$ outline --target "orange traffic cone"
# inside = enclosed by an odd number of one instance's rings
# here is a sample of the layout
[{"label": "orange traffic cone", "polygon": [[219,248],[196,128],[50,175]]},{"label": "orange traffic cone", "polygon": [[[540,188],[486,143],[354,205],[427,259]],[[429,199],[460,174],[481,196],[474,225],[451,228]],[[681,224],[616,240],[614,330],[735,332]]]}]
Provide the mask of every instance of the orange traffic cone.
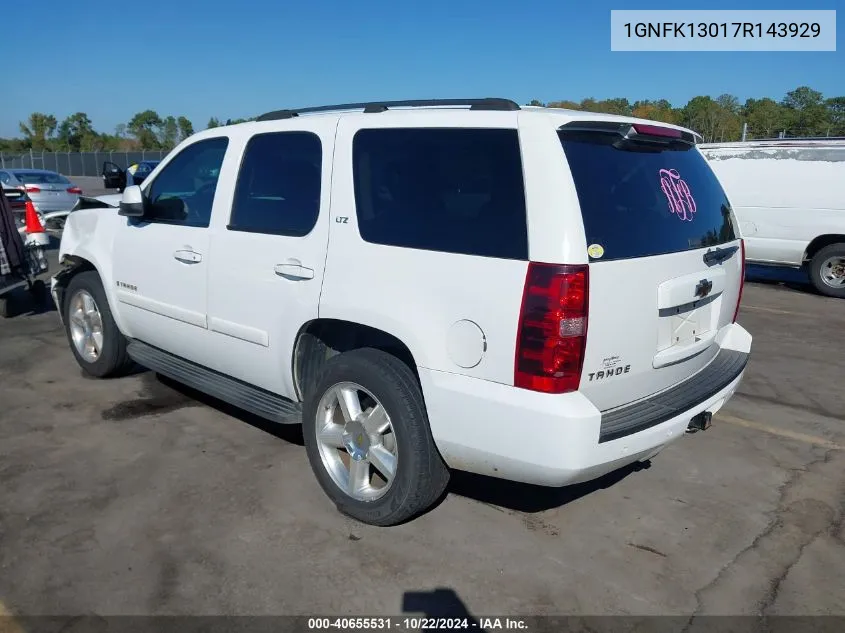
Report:
[{"label": "orange traffic cone", "polygon": [[25,203],[25,221],[27,237],[27,242],[41,246],[45,246],[49,245],[50,239],[31,200]]}]

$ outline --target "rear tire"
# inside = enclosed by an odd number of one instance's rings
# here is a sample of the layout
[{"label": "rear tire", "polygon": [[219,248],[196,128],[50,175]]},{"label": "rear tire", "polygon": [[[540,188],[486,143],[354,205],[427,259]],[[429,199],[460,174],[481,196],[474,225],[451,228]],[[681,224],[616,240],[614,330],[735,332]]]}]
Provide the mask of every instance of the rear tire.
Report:
[{"label": "rear tire", "polygon": [[90,375],[101,378],[123,375],[132,368],[133,364],[126,351],[126,339],[119,330],[112,316],[106,295],[98,274],[94,271],[86,271],[78,274],[71,279],[66,290],[63,309],[64,323],[71,350],[81,368]]},{"label": "rear tire", "polygon": [[811,282],[818,292],[827,296],[839,298],[845,298],[845,243],[837,243],[825,247],[816,253],[810,262],[809,271]]},{"label": "rear tire", "polygon": [[[340,354],[328,360],[312,391],[307,394],[303,414],[303,435],[310,464],[320,485],[341,512],[361,522],[377,526],[390,526],[404,522],[428,509],[443,494],[449,479],[449,472],[438,452],[431,435],[421,391],[416,378],[408,366],[397,358],[380,350],[365,348]],[[352,391],[361,414],[348,417],[336,394]],[[361,487],[354,485],[353,467],[365,469]],[[373,425],[369,415],[382,406],[381,424]],[[392,476],[382,476],[386,462],[392,463]],[[330,435],[336,439],[332,442],[324,439]]]},{"label": "rear tire", "polygon": [[12,312],[11,297],[0,297],[0,318],[7,318],[11,316]]}]

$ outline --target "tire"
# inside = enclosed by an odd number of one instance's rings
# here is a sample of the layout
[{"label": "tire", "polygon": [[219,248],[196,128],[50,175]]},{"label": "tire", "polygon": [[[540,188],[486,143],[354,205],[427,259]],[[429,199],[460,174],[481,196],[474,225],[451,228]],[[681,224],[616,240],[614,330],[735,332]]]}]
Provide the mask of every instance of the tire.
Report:
[{"label": "tire", "polygon": [[[825,274],[831,274],[830,266],[831,260],[839,259],[840,266],[845,266],[845,243],[837,243],[825,247],[818,251],[812,259],[809,268],[809,275],[813,285],[819,293],[830,297],[845,298],[845,277],[841,286],[837,287],[825,281]],[[840,273],[845,275],[845,270]]]},{"label": "tire", "polygon": [[[63,308],[63,318],[70,348],[81,368],[90,375],[101,378],[123,375],[134,366],[127,353],[126,340],[115,323],[99,276],[95,271],[86,271],[78,274],[71,279],[66,290]],[[74,341],[72,319],[77,297],[82,298],[82,293],[87,293],[93,300],[101,321],[101,346],[95,359],[87,358],[81,354]]]},{"label": "tire", "polygon": [[[310,464],[321,487],[341,512],[361,522],[377,526],[391,526],[404,522],[428,509],[443,494],[449,479],[449,472],[432,439],[422,394],[416,378],[407,365],[395,357],[380,350],[365,348],[336,355],[327,362],[311,393],[306,394],[303,416],[303,435]],[[337,483],[327,462],[332,464],[332,448],[317,440],[318,428],[341,427],[341,424],[325,426],[326,402],[333,399],[336,387],[352,385],[361,386],[360,401],[365,413],[356,419],[362,419],[372,408],[371,396],[382,406],[388,417],[391,432],[382,437],[390,438],[395,454],[395,473],[386,490],[370,488],[368,481],[378,473],[374,462],[368,467],[367,488],[382,496],[372,499],[355,498]],[[365,440],[369,448],[363,461],[376,460],[373,447],[384,449],[388,444],[386,438],[381,445],[371,443],[373,435],[368,435]],[[334,448],[342,461],[352,464],[352,449]]]},{"label": "tire", "polygon": [[11,297],[0,297],[0,318],[7,318],[11,316],[12,312],[12,306]]}]

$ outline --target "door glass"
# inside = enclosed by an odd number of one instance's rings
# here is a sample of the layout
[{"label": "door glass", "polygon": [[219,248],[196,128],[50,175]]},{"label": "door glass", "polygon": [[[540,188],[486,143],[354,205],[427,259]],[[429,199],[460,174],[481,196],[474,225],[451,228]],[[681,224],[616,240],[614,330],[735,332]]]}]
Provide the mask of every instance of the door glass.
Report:
[{"label": "door glass", "polygon": [[315,225],[319,214],[321,183],[322,150],[319,136],[309,132],[283,132],[256,135],[248,142],[238,179],[229,230],[264,233],[300,237],[307,235]]},{"label": "door glass", "polygon": [[144,218],[149,221],[173,223],[187,226],[208,227],[218,178],[228,143],[228,137],[217,137],[192,144],[184,149],[169,162],[158,175],[146,191],[151,210]]}]

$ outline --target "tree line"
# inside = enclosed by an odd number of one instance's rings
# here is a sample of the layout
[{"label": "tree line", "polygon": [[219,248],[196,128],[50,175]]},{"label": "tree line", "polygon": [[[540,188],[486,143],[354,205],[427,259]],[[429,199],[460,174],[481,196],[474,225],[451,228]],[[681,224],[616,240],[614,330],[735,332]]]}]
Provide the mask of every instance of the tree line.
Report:
[{"label": "tree line", "polygon": [[[21,137],[6,139],[0,138],[0,151],[71,151],[75,152],[106,151],[169,150],[194,133],[193,123],[185,116],[162,116],[153,109],[136,113],[127,123],[118,124],[113,134],[96,131],[87,113],[77,112],[67,117],[59,123],[55,115],[35,112],[19,125]],[[244,122],[251,119],[220,119],[213,117],[207,122],[207,128]]]},{"label": "tree line", "polygon": [[631,116],[680,125],[694,130],[701,134],[705,142],[741,141],[744,123],[748,139],[788,137],[822,137],[845,136],[845,96],[827,98],[820,92],[806,86],[801,86],[787,93],[780,101],[767,97],[758,99],[750,98],[742,105],[734,95],[724,94],[714,98],[707,96],[695,96],[682,107],[675,107],[666,99],[629,102],[625,97],[600,100],[589,98],[579,101],[555,101],[546,103],[533,99],[529,105],[564,108],[586,111]]},{"label": "tree line", "polygon": [[[788,92],[780,101],[769,97],[747,99],[743,105],[734,95],[724,94],[714,98],[707,96],[695,96],[682,107],[675,107],[666,99],[630,101],[622,97],[600,100],[588,98],[578,102],[566,100],[545,103],[533,99],[528,105],[564,108],[637,117],[681,125],[700,132],[706,142],[741,140],[744,124],[749,139],[760,138],[823,136],[845,136],[845,96],[825,98],[822,93],[805,85]],[[85,112],[78,112],[67,117],[59,123],[55,115],[36,112],[20,123],[21,138],[0,139],[0,151],[102,151],[169,150],[195,132],[192,122],[185,116],[162,116],[152,109],[136,113],[126,124],[118,125],[113,134],[98,132]],[[253,120],[248,118],[222,120],[212,116],[205,127],[210,128]]]},{"label": "tree line", "polygon": [[37,112],[32,113],[19,127],[22,137],[0,140],[0,150],[11,151],[25,151],[31,149],[37,151],[129,151],[141,149],[169,150],[194,133],[193,123],[185,116],[161,116],[153,110],[145,110],[134,115],[128,123],[117,125],[114,134],[105,133],[95,130],[89,116],[83,112],[74,113],[59,122],[54,115]]}]

